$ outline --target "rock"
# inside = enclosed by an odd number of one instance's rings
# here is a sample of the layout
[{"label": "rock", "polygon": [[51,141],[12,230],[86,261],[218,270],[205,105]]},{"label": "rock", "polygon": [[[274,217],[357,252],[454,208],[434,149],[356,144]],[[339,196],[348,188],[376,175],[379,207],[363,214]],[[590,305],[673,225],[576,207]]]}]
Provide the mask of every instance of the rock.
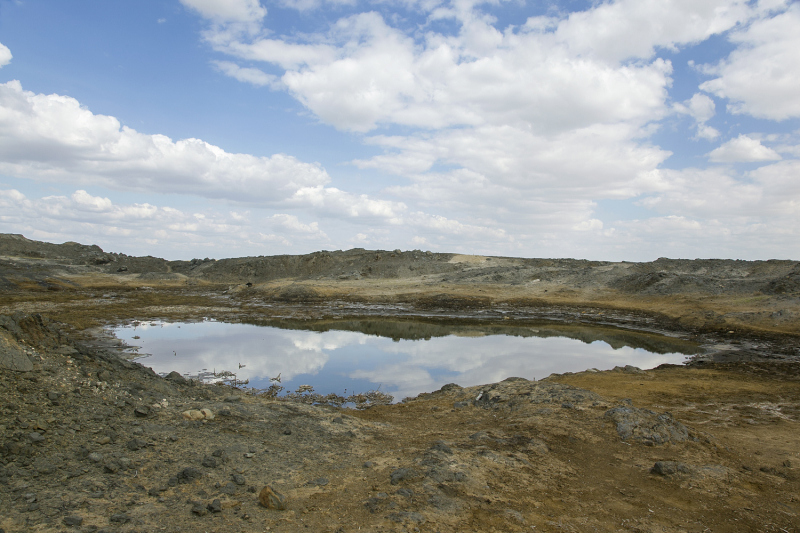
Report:
[{"label": "rock", "polygon": [[432,445],[430,449],[434,451],[438,451],[447,454],[453,454],[452,449],[443,441],[440,440],[435,442],[433,446]]},{"label": "rock", "polygon": [[209,468],[215,468],[218,466],[218,462],[217,458],[213,457],[209,457],[207,456],[201,462],[202,466]]},{"label": "rock", "polygon": [[390,484],[395,485],[403,481],[412,480],[421,477],[419,473],[415,470],[411,468],[400,468],[393,471],[390,475]]},{"label": "rock", "polygon": [[290,435],[292,434],[292,430],[287,428],[283,432],[284,435]]},{"label": "rock", "polygon": [[132,451],[136,451],[147,446],[147,442],[143,440],[139,439],[132,439],[126,443],[126,448]]},{"label": "rock", "polygon": [[279,510],[286,510],[287,498],[282,494],[276,491],[267,484],[260,492],[258,498],[261,505],[267,508]]},{"label": "rock", "polygon": [[408,498],[412,498],[414,494],[414,491],[410,489],[406,488],[401,488],[396,491],[396,494]]},{"label": "rock", "polygon": [[233,403],[236,402],[241,402],[242,398],[239,396],[233,395],[229,395],[222,400],[225,402]]},{"label": "rock", "polygon": [[220,448],[217,448],[219,449],[215,449],[212,453],[212,456],[215,457],[219,458],[223,460],[227,458],[227,454],[224,449]]},{"label": "rock", "polygon": [[173,371],[165,376],[165,379],[174,383],[179,384],[185,384],[187,380],[179,373],[177,371]]},{"label": "rock", "polygon": [[111,515],[110,520],[110,521],[114,523],[119,523],[123,524],[128,522],[132,519],[131,518],[128,514],[124,513],[118,513]]},{"label": "rock", "polygon": [[143,417],[141,418],[147,417],[150,413],[150,408],[147,406],[139,406],[134,409],[134,415],[138,417]]},{"label": "rock", "polygon": [[362,466],[365,468],[371,468],[374,466],[374,462],[370,461],[365,461]]},{"label": "rock", "polygon": [[338,424],[343,424],[344,422],[342,417],[340,416],[333,418],[332,422]]},{"label": "rock", "polygon": [[62,395],[60,392],[55,391],[51,391],[47,393],[48,399],[52,402],[57,405]]},{"label": "rock", "polygon": [[574,404],[573,404],[569,402],[565,402],[561,404],[561,407],[565,409],[573,409],[575,408]]},{"label": "rock", "polygon": [[44,436],[37,432],[31,432],[28,436],[32,443],[41,443],[45,441],[46,440]]},{"label": "rock", "polygon": [[234,483],[238,485],[245,485],[246,483],[245,478],[243,475],[239,474],[233,474],[232,478]]},{"label": "rock", "polygon": [[643,370],[637,367],[630,365],[625,365],[624,367],[616,366],[612,369],[612,372],[620,372],[636,374],[646,374]]},{"label": "rock", "polygon": [[203,475],[201,471],[195,468],[187,467],[178,473],[177,478],[178,482],[188,482],[201,477]]},{"label": "rock", "polygon": [[120,469],[120,464],[115,461],[109,461],[108,463],[104,464],[103,468],[106,473],[117,473]]},{"label": "rock", "polygon": [[83,517],[77,516],[68,516],[63,519],[64,524],[69,527],[78,527],[82,525],[83,521]]},{"label": "rock", "polygon": [[101,445],[109,444],[111,442],[111,438],[108,436],[103,436],[97,440],[97,443]]},{"label": "rock", "polygon": [[88,459],[96,463],[102,461],[104,457],[101,453],[93,452],[88,454]]},{"label": "rock", "polygon": [[219,499],[215,499],[208,505],[208,509],[213,513],[218,513],[222,512],[222,505],[220,500]]},{"label": "rock", "polygon": [[200,410],[205,420],[212,420],[215,418],[214,414],[212,410],[208,408],[204,408]]},{"label": "rock", "polygon": [[450,383],[443,386],[438,390],[441,392],[458,391],[463,390],[463,387],[459,386],[460,385],[454,383]]},{"label": "rock", "polygon": [[459,401],[454,403],[453,405],[455,409],[459,409],[467,407],[471,405],[471,401]]},{"label": "rock", "polygon": [[227,484],[222,487],[220,491],[225,494],[230,495],[234,495],[237,491],[237,487],[235,483],[233,482],[228,482]]},{"label": "rock", "polygon": [[132,433],[135,435],[142,435],[144,434],[144,430],[140,427],[135,427],[134,429],[133,427]]},{"label": "rock", "polygon": [[192,507],[191,512],[196,515],[201,516],[205,516],[208,512],[207,507],[201,503],[195,503]]},{"label": "rock", "polygon": [[324,486],[328,485],[329,481],[329,479],[324,477],[322,477],[311,481],[307,484],[319,486]]},{"label": "rock", "polygon": [[687,441],[688,437],[688,429],[681,423],[674,420],[671,414],[667,413],[659,414],[649,410],[626,406],[610,409],[603,416],[612,420],[616,423],[617,432],[623,441],[628,440],[639,441],[646,445],[660,445],[669,442],[675,443]]},{"label": "rock", "polygon": [[201,420],[205,418],[205,416],[200,410],[196,410],[191,410],[183,411],[182,415],[185,419],[190,420]]},{"label": "rock", "polygon": [[17,342],[10,333],[0,329],[0,368],[13,371],[22,372],[28,372],[32,371],[34,367],[32,362],[23,349]]},{"label": "rock", "polygon": [[684,463],[672,461],[657,461],[651,469],[650,472],[654,474],[665,476],[672,475],[679,473],[686,474],[690,473],[690,468],[686,465]]}]

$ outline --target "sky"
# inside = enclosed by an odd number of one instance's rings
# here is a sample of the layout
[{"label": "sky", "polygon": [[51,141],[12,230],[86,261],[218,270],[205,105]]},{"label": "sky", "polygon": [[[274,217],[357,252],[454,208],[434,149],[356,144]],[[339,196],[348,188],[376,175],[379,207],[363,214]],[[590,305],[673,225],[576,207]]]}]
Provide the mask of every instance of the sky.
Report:
[{"label": "sky", "polygon": [[352,248],[420,250],[527,257],[569,257],[599,260],[649,261],[658,258],[800,259],[800,3],[783,0],[395,0],[74,0],[0,0],[0,231],[43,241],[97,244],[107,251],[180,259],[291,254]]}]

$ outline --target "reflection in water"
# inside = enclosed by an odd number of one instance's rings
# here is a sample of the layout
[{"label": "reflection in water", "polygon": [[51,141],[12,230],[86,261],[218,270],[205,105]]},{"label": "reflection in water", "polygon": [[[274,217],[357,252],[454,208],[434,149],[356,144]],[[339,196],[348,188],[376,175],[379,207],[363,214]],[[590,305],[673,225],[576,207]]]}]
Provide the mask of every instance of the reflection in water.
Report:
[{"label": "reflection in water", "polygon": [[320,394],[363,392],[377,388],[399,399],[434,390],[451,381],[466,386],[495,382],[510,376],[541,378],[555,372],[580,371],[589,368],[607,369],[628,364],[648,369],[663,363],[681,364],[685,355],[697,353],[698,347],[690,342],[654,334],[632,332],[615,328],[545,324],[532,326],[478,325],[452,325],[396,320],[351,321],[300,323],[274,322],[267,326],[210,322],[175,324],[159,323],[117,328],[117,337],[140,347],[139,353],[150,355],[140,361],[162,374],[175,370],[185,375],[227,370],[235,372],[240,380],[248,379],[252,387],[267,388],[270,378],[280,374],[286,390],[294,390],[301,385],[311,385]]}]

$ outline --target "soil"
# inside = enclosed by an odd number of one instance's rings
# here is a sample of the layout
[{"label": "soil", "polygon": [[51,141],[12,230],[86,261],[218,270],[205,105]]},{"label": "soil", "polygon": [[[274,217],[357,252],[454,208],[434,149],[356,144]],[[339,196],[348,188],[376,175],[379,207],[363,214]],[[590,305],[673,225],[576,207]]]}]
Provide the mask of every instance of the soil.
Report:
[{"label": "soil", "polygon": [[[5,531],[519,531],[797,531],[800,523],[800,441],[799,262],[789,261],[660,260],[650,263],[615,263],[356,250],[276,257],[181,261],[131,257],[73,243],[55,245],[0,235],[0,501],[4,503],[0,526]],[[674,342],[698,342],[710,349],[684,366],[665,365],[648,371],[629,367],[551,376],[538,382],[515,378],[468,389],[454,384],[400,403],[357,410],[305,404],[220,385],[202,385],[174,374],[164,377],[119,356],[119,346],[95,328],[132,319],[192,320],[203,317],[264,323],[305,324],[309,329],[360,328],[367,317],[393,335],[404,336],[411,319],[424,322],[419,335],[447,334],[465,324],[495,329],[546,320],[556,335],[562,324],[600,326],[609,342],[622,342],[630,329],[669,336]],[[286,498],[272,497],[281,509],[262,506],[258,496],[266,486]]]}]

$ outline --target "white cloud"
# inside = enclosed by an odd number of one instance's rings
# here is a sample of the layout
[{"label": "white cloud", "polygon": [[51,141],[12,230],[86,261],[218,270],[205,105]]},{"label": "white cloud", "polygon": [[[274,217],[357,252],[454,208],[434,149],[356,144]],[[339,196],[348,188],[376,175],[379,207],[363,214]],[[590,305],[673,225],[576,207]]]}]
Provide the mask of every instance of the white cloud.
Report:
[{"label": "white cloud", "polygon": [[246,154],[234,154],[198,139],[185,139],[176,142],[162,135],[146,135],[120,124],[115,117],[93,114],[72,98],[53,94],[46,95],[23,91],[19,81],[0,84],[0,172],[11,175],[48,181],[101,185],[115,189],[167,193],[179,193],[247,202],[276,203],[287,200],[303,187],[318,187],[328,182],[331,177],[317,164],[304,163],[289,155],[277,154],[270,157],[257,157]]},{"label": "white cloud", "polygon": [[1,43],[0,44],[0,68],[10,63],[12,56],[10,49]]},{"label": "white cloud", "polygon": [[692,98],[682,103],[677,103],[672,107],[679,113],[689,115],[695,119],[697,130],[697,137],[712,140],[720,135],[719,131],[705,123],[716,114],[715,103],[711,98],[701,93],[695,93]]},{"label": "white cloud", "polygon": [[737,162],[756,162],[780,160],[781,156],[776,152],[770,148],[763,146],[760,141],[743,134],[741,134],[736,138],[732,139],[707,154],[711,162],[717,162],[730,163]]},{"label": "white cloud", "polygon": [[728,57],[714,66],[707,66],[704,71],[717,77],[700,85],[700,89],[729,100],[728,111],[739,114],[748,114],[756,117],[777,120],[800,116],[800,56],[800,4],[793,2],[785,12],[773,17],[759,20],[741,30],[733,32],[728,39],[738,46]]},{"label": "white cloud", "polygon": [[276,214],[271,217],[278,225],[293,234],[300,234],[320,239],[328,239],[328,236],[322,231],[319,228],[318,222],[313,222],[309,224],[302,223],[297,216],[286,214]]},{"label": "white cloud", "polygon": [[194,10],[204,17],[212,20],[216,22],[259,22],[266,16],[267,10],[260,4],[259,0],[179,0],[183,5]]},{"label": "white cloud", "polygon": [[212,61],[219,71],[239,81],[249,83],[258,86],[273,86],[279,81],[276,76],[268,74],[258,69],[252,68],[244,68],[239,66],[235,63],[227,61]]}]

